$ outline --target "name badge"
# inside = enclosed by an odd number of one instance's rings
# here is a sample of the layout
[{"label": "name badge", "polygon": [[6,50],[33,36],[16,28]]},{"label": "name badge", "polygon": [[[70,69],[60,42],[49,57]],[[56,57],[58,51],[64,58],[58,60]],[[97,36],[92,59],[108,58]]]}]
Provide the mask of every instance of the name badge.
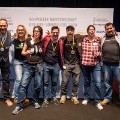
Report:
[{"label": "name badge", "polygon": [[98,43],[94,42],[93,45],[98,45]]}]

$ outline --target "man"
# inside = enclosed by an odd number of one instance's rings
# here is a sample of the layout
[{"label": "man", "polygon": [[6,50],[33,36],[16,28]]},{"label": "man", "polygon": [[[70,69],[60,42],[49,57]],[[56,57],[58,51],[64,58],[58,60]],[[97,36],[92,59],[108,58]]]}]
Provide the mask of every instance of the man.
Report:
[{"label": "man", "polygon": [[81,48],[82,36],[78,34],[74,35],[75,28],[72,26],[67,26],[66,29],[67,37],[64,37],[62,38],[64,42],[64,61],[63,70],[64,68],[63,75],[63,79],[61,87],[61,92],[62,96],[60,100],[60,104],[61,102],[62,104],[66,102],[67,90],[69,79],[71,74],[72,74],[73,84],[72,94],[72,98],[71,100],[72,100],[74,104],[78,104],[79,102],[77,98],[78,90],[78,85],[80,77],[80,70],[81,72],[80,68],[81,52]]},{"label": "man", "polygon": [[10,100],[10,94],[9,90],[10,86],[9,75],[9,69],[10,71],[9,64],[9,49],[11,41],[11,35],[9,31],[7,31],[8,25],[7,20],[5,19],[0,19],[0,65],[1,73],[3,81],[3,94],[5,101],[5,102],[8,106],[12,106],[13,104]]},{"label": "man", "polygon": [[114,23],[106,23],[105,27],[106,35],[103,37],[102,42],[102,55],[103,67],[104,79],[105,87],[105,91],[104,100],[100,103],[103,105],[105,105],[111,102],[112,98],[112,87],[113,77],[117,80],[119,89],[120,91],[120,69],[119,65],[120,57],[120,36],[116,31],[115,33],[115,28],[113,24]]},{"label": "man", "polygon": [[[48,36],[44,37],[44,47],[43,51],[44,65],[43,64],[44,72],[44,100],[42,106],[42,107],[46,108],[47,107],[49,103],[48,101],[50,97],[49,94],[49,87],[51,88],[51,95],[52,101],[55,105],[59,105],[59,102],[56,97],[57,88],[57,84],[59,77],[60,67],[62,70],[62,60],[63,46],[63,42],[60,38],[59,40],[59,35],[60,31],[58,26],[53,26],[51,29],[51,36]],[[48,85],[51,83],[51,85],[51,86]],[[51,81],[50,83],[50,79]]]}]

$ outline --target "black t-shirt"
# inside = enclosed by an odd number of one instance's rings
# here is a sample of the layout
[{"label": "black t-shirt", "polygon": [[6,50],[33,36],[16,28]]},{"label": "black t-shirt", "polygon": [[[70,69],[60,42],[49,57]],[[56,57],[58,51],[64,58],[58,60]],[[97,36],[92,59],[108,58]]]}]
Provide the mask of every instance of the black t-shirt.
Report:
[{"label": "black t-shirt", "polygon": [[30,50],[34,53],[30,55],[27,55],[25,58],[25,62],[29,63],[32,62],[30,63],[34,62],[37,63],[37,62],[41,63],[43,60],[42,54],[43,46],[43,41],[42,40],[36,43],[33,43],[31,38],[27,38],[29,39],[25,39],[27,40],[25,41],[28,47],[28,50]]},{"label": "black t-shirt", "polygon": [[14,50],[15,50],[14,54],[14,58],[18,60],[24,60],[25,56],[21,55],[21,52],[23,48],[24,42],[25,41],[20,42],[22,41],[19,41],[19,39],[14,39],[13,43],[14,41]]},{"label": "black t-shirt", "polygon": [[66,39],[64,42],[64,63],[71,64],[81,63],[80,62],[79,55],[76,45],[77,47],[76,42],[76,40],[74,40],[73,51],[74,49],[74,54],[71,53],[72,49],[71,46],[73,43],[73,41],[70,41],[70,42]]}]

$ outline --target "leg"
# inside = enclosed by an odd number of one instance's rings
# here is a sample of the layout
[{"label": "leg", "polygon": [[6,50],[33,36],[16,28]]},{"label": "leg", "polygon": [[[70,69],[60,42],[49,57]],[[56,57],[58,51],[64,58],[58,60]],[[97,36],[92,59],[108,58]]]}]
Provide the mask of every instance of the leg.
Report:
[{"label": "leg", "polygon": [[101,79],[102,81],[101,74],[101,66],[99,62],[95,67],[94,65],[93,72],[93,77],[94,83],[95,97],[95,102],[96,104],[100,103],[102,98],[101,95]]},{"label": "leg", "polygon": [[22,78],[23,66],[23,64],[19,64],[21,63],[17,64],[14,64],[15,73],[15,77],[14,90],[14,99],[17,100],[18,99],[18,95],[20,83]]}]

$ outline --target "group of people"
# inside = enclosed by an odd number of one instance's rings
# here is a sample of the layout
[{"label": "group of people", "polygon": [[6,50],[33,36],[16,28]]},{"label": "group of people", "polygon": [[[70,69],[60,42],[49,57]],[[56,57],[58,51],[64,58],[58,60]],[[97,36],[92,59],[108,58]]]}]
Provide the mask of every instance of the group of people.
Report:
[{"label": "group of people", "polygon": [[[14,96],[14,100],[17,104],[16,108],[12,112],[14,115],[23,110],[23,103],[25,100],[29,84],[32,78],[34,79],[34,90],[32,102],[35,108],[38,109],[40,108],[38,101],[42,86],[43,84],[43,100],[42,107],[46,108],[49,104],[50,100],[56,105],[63,104],[66,102],[67,94],[67,89],[71,74],[73,83],[72,88],[72,96],[71,101],[75,104],[79,104],[79,101],[77,97],[78,93],[78,87],[80,76],[81,71],[84,77],[84,99],[81,103],[86,106],[90,99],[91,78],[94,79],[95,105],[99,110],[103,110],[103,105],[110,103],[112,99],[112,86],[113,76],[117,81],[120,92],[120,69],[119,65],[120,55],[120,36],[115,30],[113,23],[105,23],[105,29],[106,35],[102,38],[95,35],[95,28],[92,24],[87,27],[87,35],[75,34],[75,28],[71,25],[66,27],[66,36],[60,37],[59,38],[60,30],[58,26],[53,26],[50,33],[43,37],[43,28],[39,26],[34,26],[33,31],[33,35],[31,36],[28,34],[26,28],[22,25],[18,25],[15,37],[11,43],[11,37],[10,32],[6,29],[8,28],[8,24],[6,19],[0,19],[0,63],[1,73],[3,81],[3,94],[5,101],[9,107],[13,105],[10,99],[9,86],[10,82],[9,81],[9,48],[12,43],[14,47],[14,63],[15,73]],[[62,69],[62,74],[61,95],[60,102],[56,97],[57,88],[57,84],[59,79],[59,73]],[[102,73],[104,78],[105,89],[104,100],[102,100],[101,93],[101,87]],[[101,67],[101,63],[103,64]]]}]

